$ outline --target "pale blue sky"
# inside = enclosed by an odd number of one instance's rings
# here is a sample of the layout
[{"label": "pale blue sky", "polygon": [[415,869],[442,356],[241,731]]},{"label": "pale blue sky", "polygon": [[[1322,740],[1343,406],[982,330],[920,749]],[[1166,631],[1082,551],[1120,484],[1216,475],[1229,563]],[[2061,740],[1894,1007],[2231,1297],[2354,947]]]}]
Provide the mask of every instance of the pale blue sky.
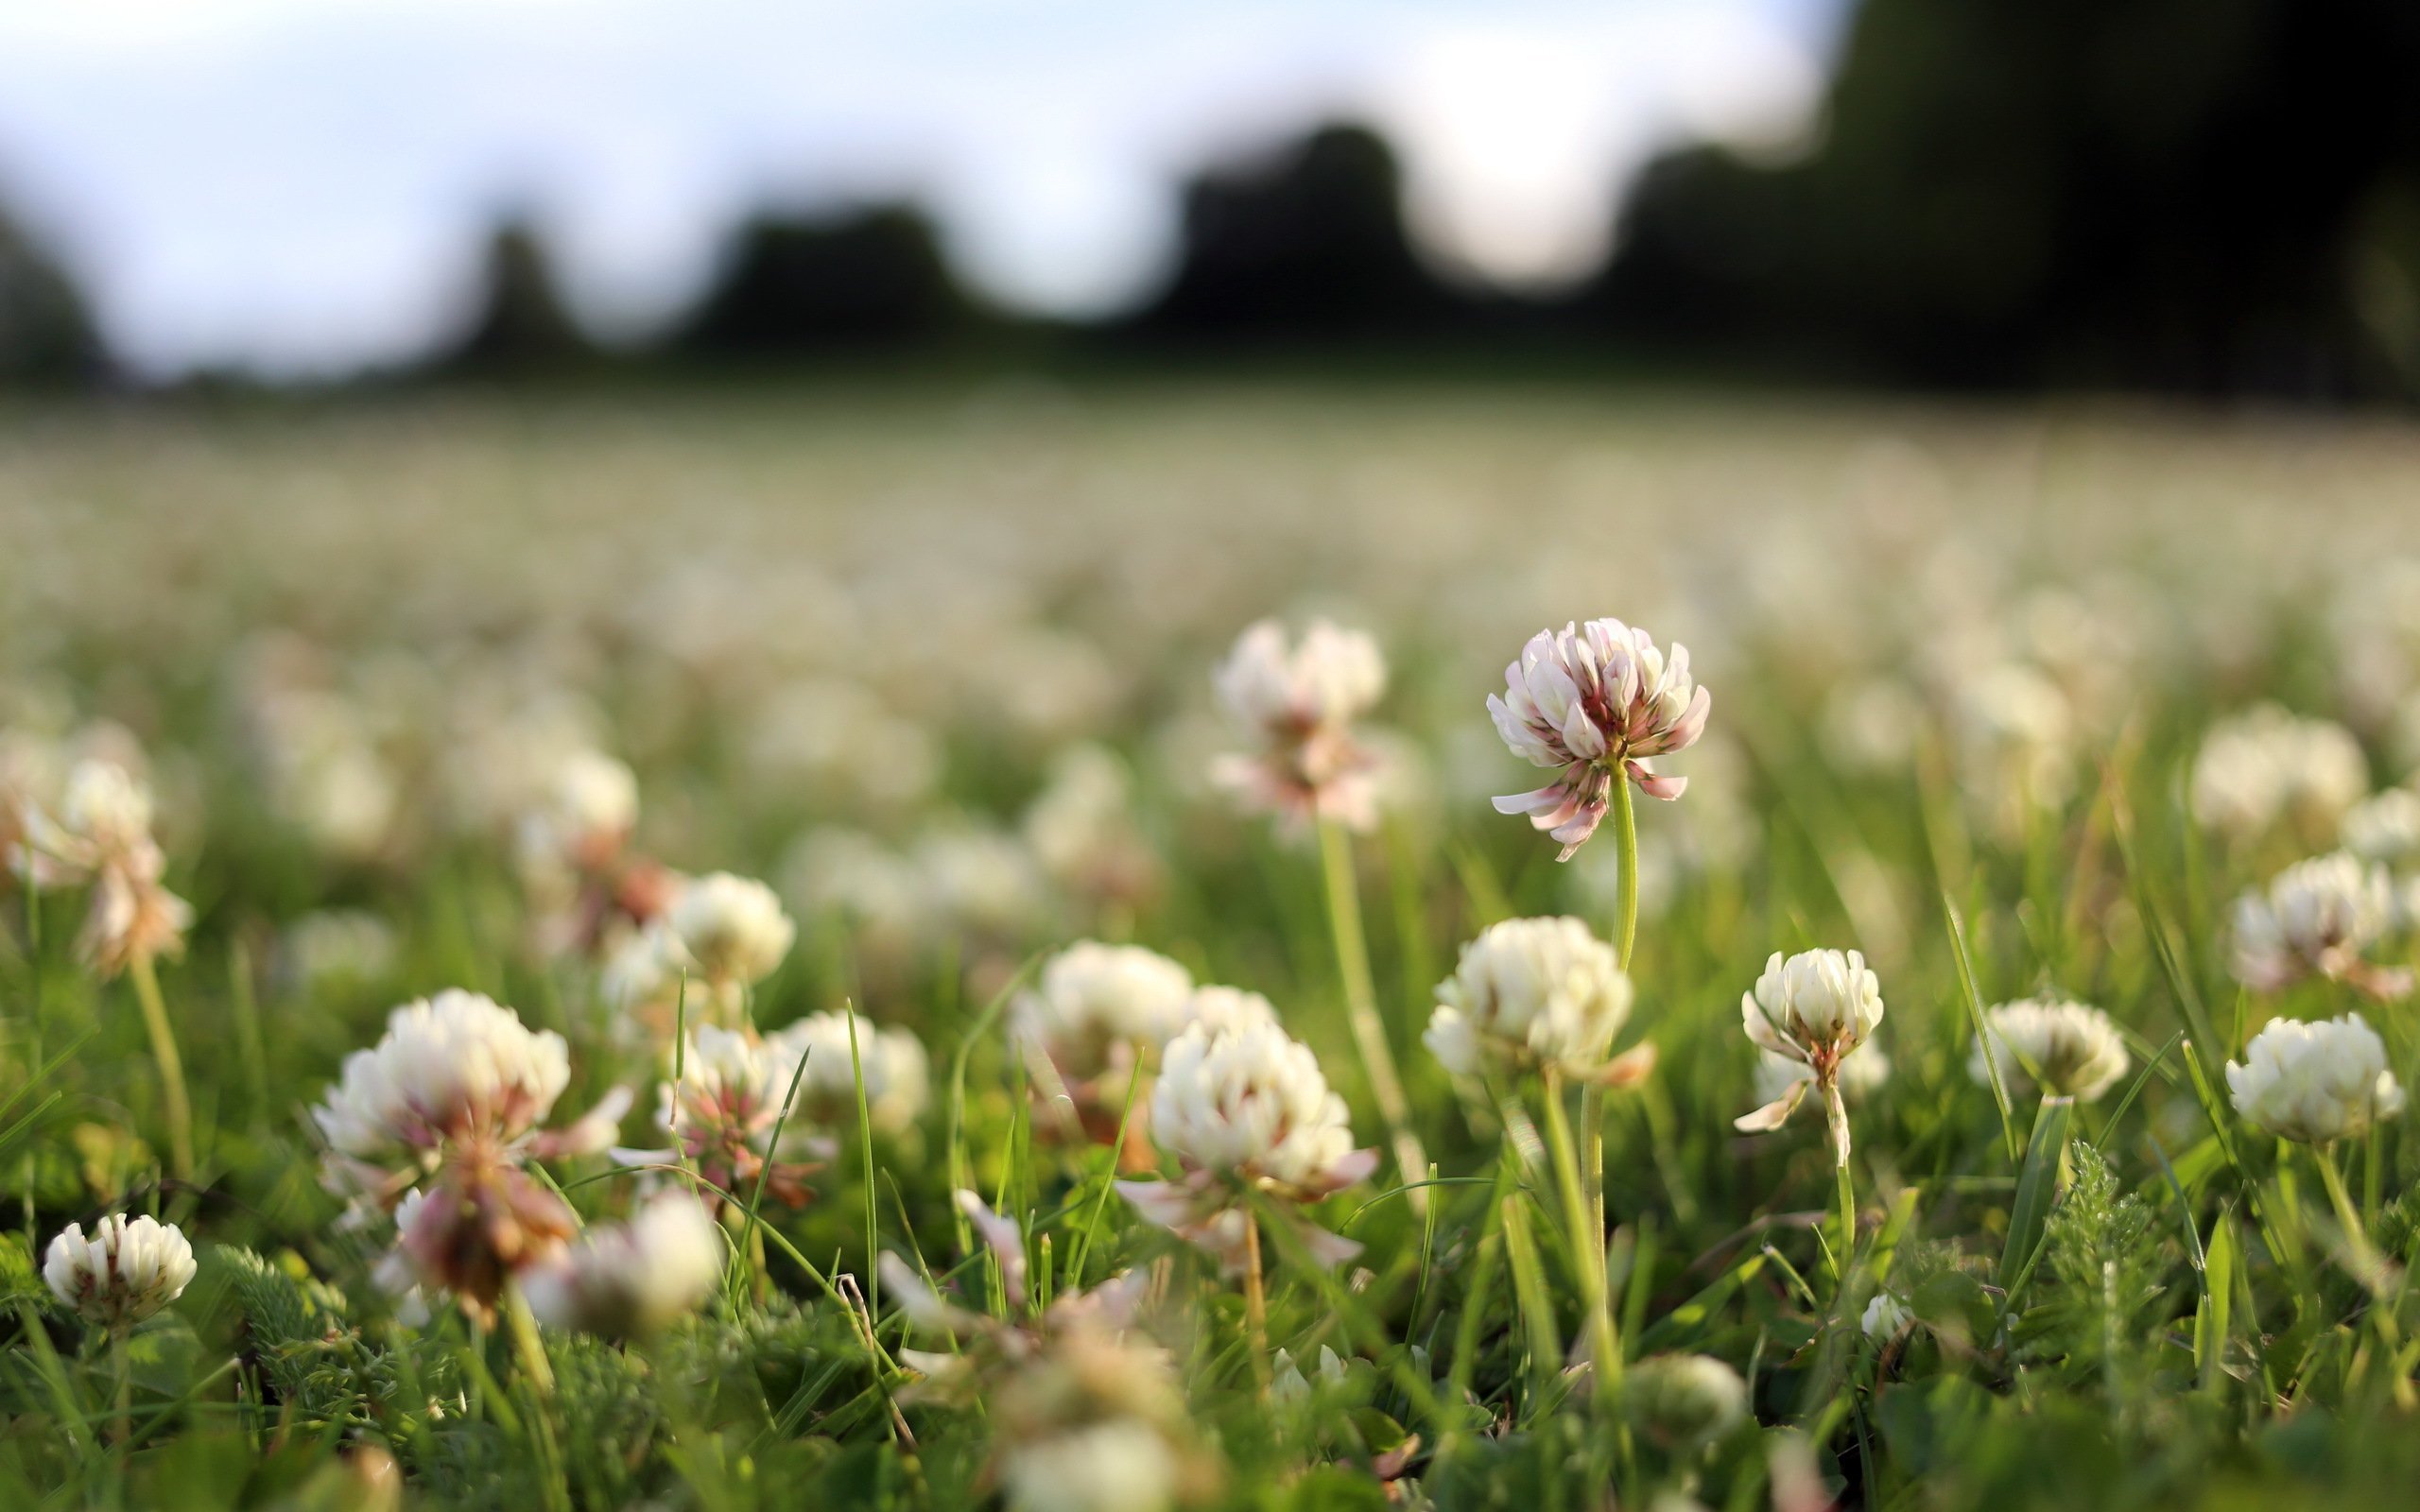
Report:
[{"label": "pale blue sky", "polygon": [[469,306],[484,229],[505,206],[528,206],[557,249],[581,313],[605,330],[641,330],[694,295],[729,227],[752,206],[912,194],[933,208],[961,271],[994,296],[1027,308],[1091,314],[1134,300],[1165,270],[1179,179],[1208,159],[1274,142],[1331,114],[1373,121],[1404,151],[1413,225],[1437,259],[1505,282],[1552,282],[1595,262],[1622,177],[1660,146],[1696,134],[1776,145],[1804,136],[1836,24],[1838,0],[1244,0],[1182,5],[1138,0],[0,0],[0,191],[53,242],[92,294],[112,344],[145,373],[231,364],[287,376],[337,371],[422,351]]}]

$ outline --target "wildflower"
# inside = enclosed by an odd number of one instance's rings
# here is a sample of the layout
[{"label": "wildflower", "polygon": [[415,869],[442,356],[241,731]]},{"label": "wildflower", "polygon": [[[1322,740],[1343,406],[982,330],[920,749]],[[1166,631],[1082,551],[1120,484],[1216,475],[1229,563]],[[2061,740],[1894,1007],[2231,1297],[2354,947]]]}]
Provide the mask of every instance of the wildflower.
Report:
[{"label": "wildflower", "polygon": [[1969,1057],[1969,1074],[1980,1085],[1992,1079],[1987,1057],[1996,1059],[2000,1081],[2014,1092],[2038,1089],[2043,1095],[2070,1097],[2089,1103],[2105,1094],[2129,1069],[2129,1056],[2115,1024],[2102,1010],[2068,1000],[2025,999],[1993,1007],[1986,1016],[1986,1037],[1976,1043]]},{"label": "wildflower", "polygon": [[1861,1316],[1860,1327],[1862,1333],[1870,1339],[1888,1340],[1895,1337],[1913,1318],[1912,1313],[1901,1299],[1887,1291],[1877,1291],[1869,1302]]},{"label": "wildflower", "polygon": [[1213,781],[1235,793],[1246,809],[1302,818],[1321,816],[1357,830],[1375,822],[1374,759],[1353,735],[1352,722],[1376,704],[1387,681],[1383,656],[1370,636],[1320,620],[1312,622],[1298,645],[1289,648],[1282,625],[1267,619],[1247,627],[1214,678],[1219,695],[1234,717],[1258,732],[1262,747],[1253,754],[1224,757],[1212,766]]},{"label": "wildflower", "polygon": [[2396,1117],[2404,1108],[2405,1094],[2389,1067],[2381,1038],[2357,1013],[2323,1022],[2273,1020],[2248,1044],[2244,1063],[2229,1062],[2225,1070],[2234,1107],[2247,1120],[2277,1137],[2316,1144],[2365,1134],[2376,1123]]},{"label": "wildflower", "polygon": [[1035,988],[1019,994],[1011,1010],[1011,1033],[1031,1060],[1040,1060],[1071,1088],[1123,1070],[1137,1060],[1150,1058],[1184,1025],[1193,986],[1190,974],[1181,964],[1144,948],[1081,941],[1053,955],[1041,969]]},{"label": "wildflower", "polygon": [[516,854],[523,883],[537,919],[535,933],[541,951],[550,955],[571,951],[592,955],[659,919],[681,890],[683,879],[652,860],[631,853],[629,843],[639,812],[636,778],[623,762],[583,747],[562,753],[551,780],[532,806],[521,815],[516,833]]},{"label": "wildflower", "polygon": [[[795,1054],[784,1060],[769,1042],[759,1041],[745,1032],[705,1025],[693,1031],[681,1057],[680,1075],[660,1086],[657,1124],[677,1145],[671,1150],[615,1149],[612,1154],[623,1165],[667,1164],[685,1159],[717,1189],[744,1195],[761,1179],[768,1194],[792,1207],[807,1200],[804,1179],[815,1168],[789,1157],[803,1152],[808,1136],[804,1121],[785,1120],[782,1104],[799,1062]],[[772,1143],[777,1125],[783,1130],[779,1149]]]},{"label": "wildflower", "polygon": [[1165,1352],[1093,1327],[1073,1329],[1007,1374],[995,1396],[999,1452],[993,1467],[1012,1512],[1159,1512],[1179,1501],[1193,1501],[1216,1486],[1216,1463],[1191,1442],[1181,1391]]},{"label": "wildflower", "polygon": [[1495,799],[1499,813],[1530,815],[1532,825],[1564,843],[1558,859],[1566,860],[1592,835],[1609,807],[1613,782],[1624,777],[1651,797],[1668,800],[1680,798],[1687,780],[1654,773],[1651,758],[1686,748],[1701,737],[1709,713],[1710,694],[1692,680],[1686,648],[1675,643],[1668,658],[1644,630],[1604,618],[1533,636],[1507,670],[1507,691],[1487,700],[1489,711],[1507,747],[1537,766],[1560,769],[1556,782],[1531,792]]},{"label": "wildflower", "polygon": [[1648,1436],[1667,1450],[1691,1453],[1727,1435],[1746,1418],[1748,1407],[1747,1384],[1735,1368],[1707,1355],[1668,1354],[1649,1357],[1631,1367],[1626,1383],[1625,1401],[1634,1421]]},{"label": "wildflower", "polygon": [[327,1184],[386,1206],[426,1178],[407,1219],[399,1218],[399,1246],[416,1278],[452,1291],[473,1315],[489,1318],[509,1277],[554,1258],[578,1224],[566,1204],[524,1170],[530,1159],[597,1152],[608,1145],[630,1098],[618,1089],[584,1118],[560,1132],[539,1129],[570,1079],[566,1049],[560,1035],[529,1031],[512,1011],[478,994],[455,989],[396,1008],[377,1046],[354,1053],[313,1117],[328,1144]]},{"label": "wildflower", "polygon": [[773,891],[763,883],[718,871],[692,880],[681,888],[666,916],[671,937],[677,940],[696,973],[712,986],[751,985],[772,973],[787,954],[795,938],[795,928]]},{"label": "wildflower", "polygon": [[1052,759],[1046,785],[1027,808],[1020,822],[1020,833],[1039,865],[1052,879],[1079,899],[1105,905],[1130,906],[1155,894],[1160,883],[1160,862],[1139,833],[1132,815],[1132,777],[1122,760],[1104,747],[1088,744],[1068,747]]},{"label": "wildflower", "polygon": [[639,798],[636,778],[626,763],[585,747],[566,754],[539,806],[522,816],[518,835],[519,847],[526,864],[566,866],[577,871],[603,870],[617,858],[636,823]]},{"label": "wildflower", "polygon": [[2339,832],[2342,849],[2362,859],[2394,868],[2405,868],[2420,862],[2420,793],[2404,786],[2379,793],[2344,813]]},{"label": "wildflower", "polygon": [[[1150,1108],[1154,1138],[1185,1168],[1179,1182],[1120,1181],[1118,1189],[1142,1214],[1219,1257],[1230,1272],[1245,1268],[1249,1219],[1234,1190],[1244,1186],[1292,1203],[1309,1203],[1367,1177],[1377,1164],[1375,1149],[1355,1149],[1344,1102],[1329,1090],[1311,1051],[1271,1022],[1217,1030],[1196,1023],[1168,1043]],[[1330,1264],[1351,1257],[1360,1246],[1305,1224],[1301,1234],[1318,1258]]]},{"label": "wildflower", "polygon": [[2275,705],[2261,705],[2214,726],[2197,755],[2190,778],[2190,807],[2198,823],[2233,838],[2249,840],[2285,819],[2306,828],[2327,829],[2368,790],[2368,771],[2360,747],[2348,730],[2329,721],[2301,718]]},{"label": "wildflower", "polygon": [[117,762],[94,757],[78,763],[69,776],[57,822],[30,809],[24,816],[26,833],[17,863],[40,885],[65,885],[89,880],[94,886],[89,909],[78,944],[78,955],[105,978],[115,977],[136,962],[179,954],[194,915],[189,904],[161,885],[166,859],[152,835],[153,803],[148,788]]},{"label": "wildflower", "polygon": [[766,1040],[766,1051],[776,1079],[775,1097],[782,1095],[804,1059],[793,1117],[820,1128],[856,1128],[858,1119],[857,1090],[860,1072],[871,1126],[878,1132],[896,1137],[911,1129],[929,1100],[928,1060],[923,1045],[910,1031],[897,1026],[878,1029],[846,1010],[809,1015]]},{"label": "wildflower", "polygon": [[724,1257],[722,1233],[698,1202],[686,1194],[670,1193],[652,1200],[628,1223],[594,1226],[552,1265],[533,1270],[526,1281],[533,1314],[552,1326],[613,1337],[645,1337],[696,1309],[711,1294],[720,1279]]},{"label": "wildflower", "polygon": [[2077,721],[2067,696],[2047,675],[2022,662],[2003,662],[1961,679],[1954,700],[1952,728],[1964,778],[1963,788],[1987,822],[2005,839],[2022,837],[2029,812],[2059,808],[2073,791]]},{"label": "wildflower", "polygon": [[1840,1095],[1840,1063],[1869,1040],[1885,1013],[1876,978],[1857,951],[1814,950],[1785,957],[1772,953],[1753,990],[1742,997],[1743,1027],[1750,1040],[1761,1050],[1806,1065],[1810,1075],[1775,1099],[1734,1122],[1742,1131],[1756,1132],[1779,1127],[1811,1085],[1824,1097],[1838,1165],[1848,1164],[1849,1128]]},{"label": "wildflower", "polygon": [[1438,1005],[1423,1039],[1451,1073],[1474,1075],[1490,1060],[1523,1068],[1546,1068],[1583,1078],[1635,1079],[1653,1062],[1651,1045],[1609,1062],[1610,1046],[1628,1017],[1634,994],[1612,947],[1597,938],[1576,918],[1512,919],[1491,926],[1463,947],[1455,973],[1437,988]]},{"label": "wildflower", "polygon": [[2265,893],[2249,891],[2238,899],[2234,910],[2232,969],[2239,981],[2258,991],[2275,991],[2311,974],[2343,982],[2383,1002],[2409,993],[2413,981],[2409,970],[2382,968],[2362,958],[2366,950],[2390,929],[2396,913],[2394,894],[2385,869],[2341,851],[2297,863],[2272,880]]},{"label": "wildflower", "polygon": [[43,1277],[55,1297],[95,1326],[122,1332],[178,1299],[198,1271],[190,1245],[177,1226],[159,1223],[151,1217],[113,1214],[100,1220],[88,1239],[79,1224],[71,1224],[52,1240],[44,1255]]}]

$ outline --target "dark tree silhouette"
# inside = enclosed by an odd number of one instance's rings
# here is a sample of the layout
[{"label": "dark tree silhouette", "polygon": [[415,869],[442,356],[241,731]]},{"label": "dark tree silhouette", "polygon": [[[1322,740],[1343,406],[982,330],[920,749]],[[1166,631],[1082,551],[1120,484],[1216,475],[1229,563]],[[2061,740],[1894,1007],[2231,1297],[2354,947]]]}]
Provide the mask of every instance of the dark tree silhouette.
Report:
[{"label": "dark tree silhouette", "polygon": [[1398,169],[1392,149],[1376,134],[1358,127],[1331,125],[1268,160],[1213,169],[1191,182],[1184,191],[1181,253],[1165,294],[1133,321],[1143,334],[1196,339],[1329,342],[1341,338],[1426,334],[1449,318],[1457,304],[1419,263],[1403,226]]},{"label": "dark tree silhouette", "polygon": [[0,385],[43,387],[82,386],[96,382],[106,370],[105,353],[78,290],[68,278],[5,213],[0,213]]},{"label": "dark tree silhouette", "polygon": [[2413,276],[2420,263],[2420,9],[2406,0],[1867,0],[1851,26],[1819,150],[1797,165],[1758,169],[1715,149],[1689,150],[1656,164],[1632,200],[1616,259],[1593,302],[1616,333],[1891,382],[1996,386],[2065,383],[2321,397],[2392,387],[2412,340]]},{"label": "dark tree silhouette", "polygon": [[557,375],[596,363],[597,349],[564,308],[544,248],[535,233],[520,220],[508,220],[493,232],[487,254],[482,308],[458,344],[435,366],[451,376],[510,378]]},{"label": "dark tree silhouette", "polygon": [[927,344],[965,333],[976,315],[945,262],[931,224],[920,211],[902,205],[884,205],[821,219],[757,219],[736,235],[722,274],[675,338],[676,347],[714,357],[801,355],[830,349]]}]

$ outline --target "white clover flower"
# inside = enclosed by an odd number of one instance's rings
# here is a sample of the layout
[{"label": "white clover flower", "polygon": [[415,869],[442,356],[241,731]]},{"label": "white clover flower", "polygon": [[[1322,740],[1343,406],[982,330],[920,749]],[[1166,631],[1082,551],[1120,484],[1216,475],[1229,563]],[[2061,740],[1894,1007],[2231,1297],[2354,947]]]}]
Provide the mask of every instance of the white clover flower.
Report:
[{"label": "white clover flower", "polygon": [[1029,1055],[1045,1058],[1057,1076],[1069,1084],[1085,1083],[1139,1059],[1149,1059],[1187,1022],[1186,1005],[1194,990],[1191,975],[1182,965],[1145,948],[1080,941],[1053,955],[1042,968],[1034,988],[1019,994],[1011,1010],[1011,1035]]},{"label": "white clover flower", "polygon": [[[793,1118],[821,1129],[854,1129],[857,1124],[857,1074],[861,1068],[869,1120],[874,1131],[895,1136],[911,1129],[930,1100],[927,1053],[913,1033],[900,1026],[879,1028],[844,1010],[815,1013],[767,1038],[764,1051],[771,1065],[777,1101],[804,1059]],[[856,1054],[852,1056],[853,1019]]]},{"label": "white clover flower", "polygon": [[175,1300],[194,1279],[197,1269],[190,1244],[176,1226],[161,1224],[149,1216],[112,1214],[101,1220],[88,1238],[79,1224],[71,1224],[52,1240],[44,1255],[43,1277],[54,1296],[91,1324],[115,1331],[130,1328]]},{"label": "white clover flower", "polygon": [[2214,725],[2197,756],[2190,779],[2190,805],[2196,820],[2205,827],[2239,840],[2256,836],[2283,819],[2317,826],[2331,825],[2369,789],[2366,759],[2351,733],[2331,721],[2301,718],[2275,705],[2261,705]]},{"label": "white clover flower", "polygon": [[97,757],[81,760],[69,774],[57,823],[28,805],[18,816],[25,833],[15,860],[42,886],[91,882],[92,901],[78,943],[78,956],[106,979],[123,972],[136,960],[177,954],[193,921],[192,906],[161,885],[166,859],[151,833],[153,808],[148,787],[117,762]]},{"label": "white clover flower", "polygon": [[2405,1094],[2390,1069],[2380,1037],[2357,1013],[2326,1022],[2272,1021],[2249,1043],[2244,1063],[2228,1062],[2225,1071],[2234,1107],[2246,1120],[2280,1138],[2319,1144],[2364,1135],[2375,1124],[2397,1116],[2404,1108]]},{"label": "white clover flower", "polygon": [[725,1236],[699,1202],[684,1193],[670,1193],[652,1200],[630,1222],[592,1226],[555,1263],[530,1271],[524,1283],[534,1314],[550,1326],[613,1337],[645,1337],[696,1310],[713,1292],[722,1274]]},{"label": "white clover flower", "polygon": [[1274,1008],[1263,994],[1224,985],[1205,985],[1195,988],[1184,1003],[1179,1032],[1198,1026],[1211,1036],[1249,1028],[1264,1027],[1284,1032]]},{"label": "white clover flower", "polygon": [[1887,1341],[1896,1336],[1913,1318],[1912,1313],[1901,1299],[1887,1291],[1877,1291],[1864,1309],[1860,1321],[1861,1332],[1868,1338]]},{"label": "white clover flower", "polygon": [[2342,849],[2362,859],[2398,868],[2420,865],[2420,793],[2405,786],[2382,791],[2345,813],[2339,831]]},{"label": "white clover flower", "polygon": [[1691,679],[1687,649],[1675,643],[1668,657],[1646,632],[1610,618],[1534,635],[1507,670],[1507,691],[1487,700],[1490,713],[1508,747],[1535,765],[1560,769],[1556,781],[1535,791],[1495,799],[1499,813],[1530,815],[1532,825],[1564,843],[1558,859],[1567,860],[1593,833],[1610,806],[1613,781],[1625,777],[1651,798],[1679,799],[1687,780],[1655,774],[1651,759],[1685,748],[1700,739],[1707,719],[1711,695]]},{"label": "white clover flower", "polygon": [[1824,1095],[1838,1164],[1846,1165],[1849,1154],[1849,1132],[1839,1088],[1841,1061],[1869,1040],[1885,1013],[1877,980],[1858,951],[1812,950],[1787,957],[1774,952],[1752,990],[1742,997],[1743,1029],[1753,1044],[1769,1054],[1800,1062],[1809,1069],[1808,1080],[1792,1085],[1782,1096],[1734,1122],[1741,1131],[1757,1132],[1781,1126],[1809,1086]]},{"label": "white clover flower", "polygon": [[1595,937],[1581,920],[1565,917],[1507,919],[1492,925],[1463,947],[1454,974],[1436,988],[1438,1004],[1423,1039],[1451,1073],[1475,1075],[1490,1058],[1522,1068],[1542,1067],[1593,1077],[1605,1068],[1613,1040],[1628,1018],[1634,992],[1613,947]]},{"label": "white clover flower", "polygon": [[773,890],[761,882],[717,871],[690,881],[682,887],[667,915],[667,926],[700,976],[712,983],[753,984],[770,974],[787,954],[795,939],[795,927]]},{"label": "white clover flower", "polygon": [[118,763],[89,757],[71,770],[60,810],[60,821],[70,833],[95,846],[124,850],[150,841],[153,819],[153,801],[148,787]]},{"label": "white clover flower", "polygon": [[535,807],[521,816],[516,845],[526,877],[544,885],[560,885],[551,880],[565,872],[591,872],[609,866],[623,850],[636,823],[639,800],[637,779],[626,763],[585,747],[565,753]]},{"label": "white clover flower", "polygon": [[2342,981],[2383,1001],[2402,996],[2411,988],[2411,971],[2379,967],[2364,959],[2364,952],[2391,929],[2397,912],[2394,892],[2385,869],[2341,851],[2297,863],[2273,878],[2265,892],[2249,892],[2238,898],[2234,909],[2231,968],[2238,980],[2257,991],[2274,991],[2312,974]]},{"label": "white clover flower", "polygon": [[1160,1429],[1137,1418],[1112,1418],[1042,1437],[1016,1442],[1004,1452],[999,1468],[1007,1503],[1015,1512],[1159,1512],[1172,1504],[1180,1479],[1180,1464]]},{"label": "white clover flower", "polygon": [[1332,1175],[1355,1151],[1343,1099],[1331,1091],[1311,1050],[1272,1024],[1250,1024],[1215,1034],[1201,1024],[1188,1029],[1168,1045],[1153,1101],[1153,1131],[1164,1146],[1191,1168],[1232,1175],[1271,1190],[1290,1194],[1324,1193],[1343,1184]]},{"label": "white clover flower", "polygon": [[379,1044],[347,1057],[339,1082],[312,1114],[336,1154],[371,1164],[393,1164],[400,1159],[429,1164],[444,1143],[481,1139],[510,1143],[523,1138],[546,1117],[570,1078],[564,1040],[551,1031],[531,1032],[512,1011],[475,992],[449,989],[394,1009]]},{"label": "white clover flower", "polygon": [[[1879,1091],[1889,1081],[1893,1062],[1878,1040],[1870,1040],[1854,1056],[1842,1058],[1835,1074],[1842,1096],[1849,1105],[1858,1106]],[[1762,1106],[1789,1097],[1801,1096],[1814,1085],[1814,1071],[1807,1063],[1788,1056],[1759,1049],[1754,1074],[1754,1093]]]},{"label": "white clover flower", "polygon": [[1248,627],[1213,678],[1218,693],[1232,715],[1256,732],[1261,747],[1251,754],[1221,757],[1211,765],[1212,781],[1234,795],[1248,812],[1270,812],[1298,820],[1320,815],[1355,829],[1366,829],[1376,821],[1374,760],[1353,736],[1352,722],[1374,706],[1385,687],[1386,671],[1382,655],[1372,637],[1322,620],[1311,623],[1298,645],[1289,648],[1283,627],[1272,619]]},{"label": "white clover flower", "polygon": [[[1199,1022],[1168,1043],[1150,1107],[1152,1136],[1184,1167],[1185,1178],[1177,1182],[1122,1181],[1116,1187],[1146,1217],[1218,1256],[1229,1271],[1242,1269],[1251,1219],[1232,1190],[1239,1182],[1292,1202],[1313,1202],[1367,1177],[1377,1164],[1375,1149],[1355,1149],[1345,1103],[1329,1089],[1309,1047],[1292,1040],[1272,1020],[1217,1029]],[[1316,1258],[1332,1264],[1358,1252],[1359,1246],[1305,1223],[1297,1230]]]},{"label": "white clover flower", "polygon": [[1721,1438],[1745,1420],[1748,1411],[1748,1389],[1744,1379],[1731,1366],[1709,1356],[1694,1354],[1653,1355],[1634,1365],[1625,1383],[1624,1402],[1631,1417],[1649,1436],[1666,1448],[1692,1452]]},{"label": "white clover flower", "polygon": [[2073,792],[2076,739],[2075,719],[2067,696],[2047,675],[2025,663],[2004,662],[1961,679],[1955,694],[1953,729],[1970,799],[2003,836],[2021,835],[2029,812],[2061,806]]},{"label": "white clover flower", "polygon": [[2115,1023],[2099,1008],[2066,1000],[2027,999],[1995,1006],[1986,1014],[1987,1037],[1975,1043],[1969,1057],[1969,1075],[1979,1084],[1988,1085],[1991,1074],[1984,1045],[1997,1062],[2001,1081],[2014,1094],[2032,1091],[2091,1103],[2106,1093],[2129,1070],[2130,1057]]}]

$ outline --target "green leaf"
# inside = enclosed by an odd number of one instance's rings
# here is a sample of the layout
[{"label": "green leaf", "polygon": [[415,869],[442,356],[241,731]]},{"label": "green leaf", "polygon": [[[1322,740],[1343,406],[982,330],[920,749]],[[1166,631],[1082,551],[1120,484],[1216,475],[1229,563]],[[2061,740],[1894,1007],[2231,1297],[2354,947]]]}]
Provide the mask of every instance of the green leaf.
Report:
[{"label": "green leaf", "polygon": [[2060,1161],[2074,1111],[2072,1097],[2045,1096],[2027,1145],[1996,1280],[2013,1309],[2016,1285],[2034,1257],[2056,1190]]}]

